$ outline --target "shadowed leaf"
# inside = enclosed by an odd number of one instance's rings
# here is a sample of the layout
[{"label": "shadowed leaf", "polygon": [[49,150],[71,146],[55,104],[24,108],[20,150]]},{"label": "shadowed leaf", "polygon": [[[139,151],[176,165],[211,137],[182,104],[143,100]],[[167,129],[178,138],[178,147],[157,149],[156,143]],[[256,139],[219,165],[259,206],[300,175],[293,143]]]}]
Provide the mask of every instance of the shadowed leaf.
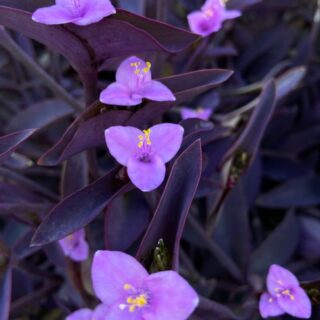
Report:
[{"label": "shadowed leaf", "polygon": [[198,185],[201,173],[202,162],[200,141],[197,140],[187,149],[180,155],[174,163],[164,190],[153,217],[139,248],[137,254],[137,258],[143,260],[149,260],[153,250],[156,246],[159,240],[163,239],[165,245],[168,249],[169,253],[172,258],[172,268],[178,270],[179,251],[180,241],[188,213]]}]

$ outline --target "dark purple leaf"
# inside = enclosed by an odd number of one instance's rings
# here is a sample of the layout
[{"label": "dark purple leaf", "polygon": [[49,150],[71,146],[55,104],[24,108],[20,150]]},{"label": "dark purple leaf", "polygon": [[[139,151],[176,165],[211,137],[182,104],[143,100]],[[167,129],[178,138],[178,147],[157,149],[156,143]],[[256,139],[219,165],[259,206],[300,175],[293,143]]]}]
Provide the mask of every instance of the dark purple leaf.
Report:
[{"label": "dark purple leaf", "polygon": [[296,249],[298,244],[299,238],[299,223],[293,211],[289,211],[283,220],[276,228],[267,238],[254,252],[251,257],[249,269],[251,273],[263,273],[267,271],[271,264],[276,264],[285,265],[288,261]]},{"label": "dark purple leaf", "polygon": [[203,297],[200,297],[200,302],[195,314],[200,316],[200,319],[206,319],[225,320],[235,320],[239,319],[228,307],[223,304],[213,301]]},{"label": "dark purple leaf", "polygon": [[120,167],[116,167],[101,178],[92,183],[86,187],[72,194],[61,201],[58,205],[53,208],[42,222],[36,231],[33,238],[32,243],[33,246],[45,245],[63,238],[88,224],[106,207],[109,202],[117,196],[127,191],[132,185],[115,178]]},{"label": "dark purple leaf", "polygon": [[129,118],[132,112],[128,111],[109,111],[100,115],[87,120],[81,115],[68,129],[59,141],[39,159],[39,164],[44,165],[55,165],[68,158],[78,153],[87,149],[96,147],[105,143],[104,136],[104,131],[109,127],[115,125],[123,125]]},{"label": "dark purple leaf", "polygon": [[0,163],[23,142],[33,134],[36,130],[37,129],[28,129],[20,131],[19,131],[0,137]]},{"label": "dark purple leaf", "polygon": [[150,211],[140,191],[133,190],[129,193],[113,200],[107,207],[105,215],[105,226],[104,230],[105,246],[108,250],[126,251],[142,234],[146,229],[151,218]]},{"label": "dark purple leaf", "polygon": [[194,97],[199,95],[207,91],[228,80],[232,76],[233,72],[229,70],[219,69],[204,69],[191,72],[158,79],[160,81],[164,84],[170,88],[175,95],[177,100],[176,103],[179,104],[187,101]]},{"label": "dark purple leaf", "polygon": [[74,35],[61,26],[52,26],[36,23],[31,19],[31,14],[28,12],[13,8],[2,6],[0,0],[0,24],[16,31],[20,32],[26,36],[39,42],[58,52],[67,58],[70,63],[80,74],[84,74],[93,72],[91,68],[91,58],[86,48],[79,38]]},{"label": "dark purple leaf", "polygon": [[232,154],[239,152],[247,152],[251,158],[250,162],[252,162],[255,155],[259,146],[264,133],[269,121],[271,118],[275,105],[275,86],[274,82],[268,82],[262,92],[259,98],[259,102],[257,106],[256,106],[246,127],[243,131],[238,139],[225,156],[225,160]]},{"label": "dark purple leaf", "polygon": [[202,162],[201,155],[201,148],[200,141],[198,140],[187,149],[180,155],[174,163],[164,190],[153,217],[139,248],[137,254],[137,258],[143,260],[149,260],[151,254],[160,239],[163,239],[165,245],[168,249],[169,253],[172,258],[172,269],[178,269],[179,251],[180,241],[188,213],[200,179]]},{"label": "dark purple leaf", "polygon": [[70,115],[73,113],[73,109],[67,104],[61,100],[56,99],[54,100],[45,100],[38,103],[30,106],[26,109],[19,112],[16,116],[12,118],[8,125],[6,127],[6,131],[9,132],[20,130],[28,128],[35,128],[40,129],[62,118]]},{"label": "dark purple leaf", "polygon": [[0,276],[0,319],[3,320],[9,320],[10,304],[11,300],[12,282],[12,268],[10,264],[9,264],[5,270]]},{"label": "dark purple leaf", "polygon": [[294,206],[299,207],[315,205],[320,205],[320,177],[312,175],[313,176],[306,176],[292,180],[288,181],[266,193],[260,196],[257,201],[257,205],[264,207],[271,208],[288,208]]},{"label": "dark purple leaf", "polygon": [[61,181],[61,193],[62,199],[69,195],[78,190],[85,187],[89,182],[88,165],[86,155],[85,153],[81,153],[71,158],[63,164],[62,176]]},{"label": "dark purple leaf", "polygon": [[226,251],[229,252],[234,261],[240,266],[242,270],[246,270],[250,249],[250,236],[249,213],[249,209],[246,197],[245,198],[243,183],[239,182],[230,192],[224,202],[221,214],[214,232],[217,240]]}]

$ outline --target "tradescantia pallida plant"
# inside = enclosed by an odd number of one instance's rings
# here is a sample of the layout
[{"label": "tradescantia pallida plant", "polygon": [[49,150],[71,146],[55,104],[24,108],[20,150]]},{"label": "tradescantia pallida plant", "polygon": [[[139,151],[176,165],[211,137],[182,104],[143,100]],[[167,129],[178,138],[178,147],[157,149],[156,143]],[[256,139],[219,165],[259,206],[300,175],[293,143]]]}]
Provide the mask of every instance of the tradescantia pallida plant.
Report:
[{"label": "tradescantia pallida plant", "polygon": [[318,318],[320,301],[319,268],[320,243],[319,198],[319,54],[317,46],[320,10],[316,1],[218,0],[137,0],[133,1],[115,0],[0,0],[0,125],[0,319],[135,320],[180,320],[288,318]]}]

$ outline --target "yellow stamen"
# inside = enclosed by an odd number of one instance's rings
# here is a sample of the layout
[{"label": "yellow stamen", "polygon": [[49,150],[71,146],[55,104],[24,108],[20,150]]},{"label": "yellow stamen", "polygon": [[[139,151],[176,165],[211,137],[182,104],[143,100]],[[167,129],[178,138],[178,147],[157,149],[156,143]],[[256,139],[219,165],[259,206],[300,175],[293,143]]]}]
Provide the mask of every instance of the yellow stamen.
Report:
[{"label": "yellow stamen", "polygon": [[126,290],[130,290],[133,289],[132,285],[128,284],[124,284],[123,288]]},{"label": "yellow stamen", "polygon": [[151,129],[146,129],[148,130],[143,130],[143,135],[139,135],[138,137],[139,141],[138,146],[140,148],[142,148],[143,144],[143,143],[145,140],[147,145],[151,145],[151,138],[150,140]]},{"label": "yellow stamen", "polygon": [[294,301],[295,299],[294,295],[292,295],[290,290],[285,290],[281,292],[283,295],[286,295],[290,297],[290,300]]},{"label": "yellow stamen", "polygon": [[146,62],[146,66],[147,67],[143,68],[143,72],[146,73],[150,71],[151,67],[151,63],[148,61]]},{"label": "yellow stamen", "polygon": [[126,302],[127,302],[129,306],[129,310],[130,312],[134,312],[137,307],[141,308],[147,304],[147,299],[146,295],[142,294],[141,294],[135,298],[131,297],[128,297]]}]

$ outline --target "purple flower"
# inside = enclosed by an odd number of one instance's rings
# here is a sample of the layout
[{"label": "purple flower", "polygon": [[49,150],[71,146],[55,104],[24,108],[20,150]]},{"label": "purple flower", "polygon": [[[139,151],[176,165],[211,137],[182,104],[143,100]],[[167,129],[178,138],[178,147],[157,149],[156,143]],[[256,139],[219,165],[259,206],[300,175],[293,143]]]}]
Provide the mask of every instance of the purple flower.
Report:
[{"label": "purple flower", "polygon": [[118,162],[127,168],[129,178],[136,187],[145,192],[151,191],[160,186],[164,179],[166,170],[165,164],[175,156],[181,146],[184,130],[182,126],[168,123],[162,123],[154,126],[147,130],[142,131],[133,127],[115,126],[108,128],[105,132],[106,143],[110,153]]},{"label": "purple flower", "polygon": [[181,115],[183,120],[191,118],[196,118],[204,120],[208,120],[210,117],[212,113],[212,110],[208,108],[201,108],[193,109],[185,107],[184,107],[182,108],[181,109]]},{"label": "purple flower", "polygon": [[271,265],[267,278],[267,285],[268,293],[262,294],[259,305],[260,313],[263,318],[279,316],[286,313],[298,318],[302,318],[307,319],[311,317],[311,302],[304,290],[300,287],[299,282],[295,276],[289,271],[277,265]]},{"label": "purple flower", "polygon": [[143,98],[146,98],[150,100],[161,101],[175,101],[175,97],[169,88],[168,88],[159,81],[152,80],[151,71],[151,62],[146,62],[134,56],[132,56],[122,62],[118,68],[116,74],[116,81],[103,90],[100,95],[100,101],[107,104],[125,106],[133,106],[141,103]]},{"label": "purple flower", "polygon": [[116,13],[115,9],[109,0],[56,0],[56,4],[51,6],[38,9],[33,13],[32,18],[35,22],[41,23],[49,25],[56,25],[60,24],[71,23],[79,25],[87,25],[95,23],[112,14]]},{"label": "purple flower", "polygon": [[222,24],[225,20],[237,18],[237,17],[241,16],[241,12],[237,10],[226,10],[225,5],[223,0],[207,0],[203,6],[202,6],[200,11],[194,11],[187,16],[188,20],[191,31],[202,36],[206,36],[214,32],[217,32],[222,26]]},{"label": "purple flower", "polygon": [[109,307],[105,305],[101,304],[95,308],[95,310],[88,309],[86,308],[80,309],[74,312],[67,317],[66,320],[107,320],[106,315],[107,315],[109,311]]},{"label": "purple flower", "polygon": [[88,244],[85,239],[85,233],[84,229],[81,229],[61,240],[59,240],[59,243],[65,255],[69,257],[73,260],[76,261],[83,261],[87,259],[89,254],[89,248]]},{"label": "purple flower", "polygon": [[194,310],[198,304],[199,299],[197,294],[189,284],[177,273],[173,271],[165,271],[156,273],[149,275],[142,265],[137,262],[134,258],[122,252],[102,251],[97,251],[93,259],[92,272],[92,277],[94,290],[97,296],[102,302],[111,308],[106,319],[111,320],[158,320],[162,319],[179,320],[186,320]]}]

